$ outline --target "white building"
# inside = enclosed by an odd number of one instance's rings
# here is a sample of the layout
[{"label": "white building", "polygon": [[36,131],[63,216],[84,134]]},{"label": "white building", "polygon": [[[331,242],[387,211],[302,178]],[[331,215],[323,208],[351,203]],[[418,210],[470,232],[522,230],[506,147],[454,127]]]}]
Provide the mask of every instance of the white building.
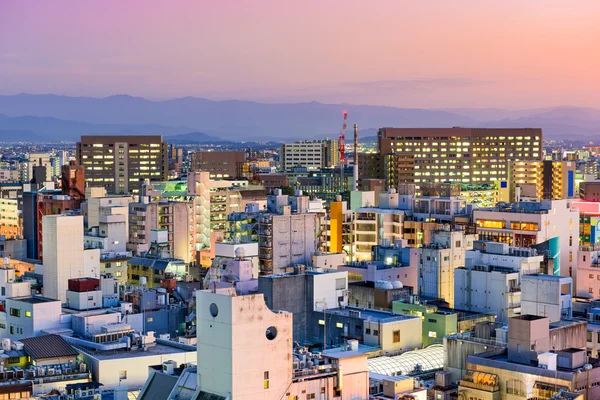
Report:
[{"label": "white building", "polygon": [[466,251],[465,258],[465,267],[455,269],[454,291],[455,301],[454,305],[457,309],[485,313],[495,313],[499,321],[507,322],[509,318],[520,313],[521,301],[521,275],[526,274],[535,274],[540,272],[540,264],[543,260],[543,256],[537,254],[536,249],[509,247],[508,244],[491,242],[475,241],[473,250]]},{"label": "white building", "polygon": [[290,399],[301,398],[315,399],[320,398],[367,399],[369,383],[366,356],[356,351],[341,351],[330,354],[314,355],[303,348],[293,354],[292,323],[292,314],[285,312],[273,312],[266,307],[263,295],[235,296],[200,290],[197,294],[197,343],[198,353],[197,376],[199,398],[208,398],[211,394],[216,398],[228,398],[244,400]]},{"label": "white building", "polygon": [[571,206],[572,200],[543,200],[539,202],[526,202],[514,203],[508,206],[489,209],[474,210],[473,219],[476,225],[479,239],[507,243],[512,246],[527,247],[549,241],[549,257],[554,258],[554,275],[571,276],[576,273],[576,264],[578,257],[579,239],[579,210]]},{"label": "white building", "polygon": [[431,298],[440,298],[449,303],[450,307],[454,307],[454,277],[455,269],[465,265],[465,252],[473,248],[473,243],[477,235],[466,234],[462,231],[432,231],[431,244],[423,247],[419,248],[419,295]]},{"label": "white building", "polygon": [[31,285],[29,281],[21,281],[17,279],[15,269],[9,266],[5,265],[6,266],[0,266],[0,300],[12,297],[20,297],[27,296],[31,295]]},{"label": "white building", "polygon": [[7,298],[5,303],[6,307],[4,311],[0,313],[0,337],[16,340],[40,335],[42,330],[52,329],[61,327],[61,302],[57,300],[36,296],[26,296],[24,297]]},{"label": "white building", "polygon": [[521,315],[527,314],[540,316],[549,318],[550,322],[557,322],[563,318],[570,318],[572,315],[572,289],[573,283],[572,278],[561,276],[537,274],[523,275],[521,278]]},{"label": "white building", "polygon": [[[93,259],[94,255],[89,252],[88,257],[84,257],[84,237],[83,216],[52,215],[43,217],[42,221],[43,227],[43,262],[44,296],[66,302],[66,292],[69,279],[86,277],[86,264],[89,270],[93,270],[95,264]],[[97,257],[99,263],[99,253]]]}]

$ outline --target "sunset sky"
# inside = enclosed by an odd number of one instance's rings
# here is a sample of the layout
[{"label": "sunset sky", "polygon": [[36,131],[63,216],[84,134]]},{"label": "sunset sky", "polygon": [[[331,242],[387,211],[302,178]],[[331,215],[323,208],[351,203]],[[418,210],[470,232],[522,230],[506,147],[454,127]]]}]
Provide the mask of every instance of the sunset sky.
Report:
[{"label": "sunset sky", "polygon": [[600,0],[454,0],[450,1],[352,0],[191,0],[161,1],[139,0],[48,1],[0,0],[0,94],[29,93],[50,93],[99,97],[123,93],[155,99],[192,96],[214,99],[247,99],[271,102],[317,101],[433,108],[450,107],[483,107],[528,108],[561,105],[600,107]]}]

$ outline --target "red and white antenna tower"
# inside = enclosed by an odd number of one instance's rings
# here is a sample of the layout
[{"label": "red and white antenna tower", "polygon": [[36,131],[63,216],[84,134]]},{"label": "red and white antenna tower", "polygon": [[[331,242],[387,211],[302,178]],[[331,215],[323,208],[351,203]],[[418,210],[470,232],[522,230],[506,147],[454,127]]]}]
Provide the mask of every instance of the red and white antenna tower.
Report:
[{"label": "red and white antenna tower", "polygon": [[347,125],[347,115],[348,115],[347,111],[343,111],[343,124],[341,133],[338,141],[339,145],[340,161],[343,169],[343,167],[345,163],[345,136]]}]

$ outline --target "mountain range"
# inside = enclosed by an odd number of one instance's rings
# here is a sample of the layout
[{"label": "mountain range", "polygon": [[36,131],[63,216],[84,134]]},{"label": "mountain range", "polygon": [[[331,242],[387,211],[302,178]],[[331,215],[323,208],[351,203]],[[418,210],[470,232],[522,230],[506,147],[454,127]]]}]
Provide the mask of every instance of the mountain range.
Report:
[{"label": "mountain range", "polygon": [[538,127],[543,129],[545,138],[554,139],[566,138],[588,140],[600,133],[600,109],[564,106],[523,110],[460,108],[438,109],[414,109],[367,105],[327,104],[316,102],[275,104],[233,100],[219,101],[190,97],[159,101],[124,95],[118,95],[102,98],[50,95],[19,94],[0,96],[0,141],[74,141],[81,135],[98,134],[162,134],[167,141],[185,143],[235,141],[283,141],[329,137],[336,137],[341,130],[343,109],[348,111],[348,134],[352,133],[352,124],[357,123],[365,136],[372,136],[379,127],[391,126],[396,127]]}]

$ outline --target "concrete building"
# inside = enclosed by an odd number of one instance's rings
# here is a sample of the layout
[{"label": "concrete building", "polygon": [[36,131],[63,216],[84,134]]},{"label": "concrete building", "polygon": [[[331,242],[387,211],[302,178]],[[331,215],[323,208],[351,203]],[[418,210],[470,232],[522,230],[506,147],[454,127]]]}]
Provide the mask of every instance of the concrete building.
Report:
[{"label": "concrete building", "polygon": [[88,276],[85,272],[83,221],[83,216],[50,215],[43,217],[42,222],[44,226],[43,237],[44,246],[43,250],[44,262],[43,274],[44,284],[44,295],[50,298],[59,299],[62,303],[66,302],[66,293],[68,280]]},{"label": "concrete building", "polygon": [[38,296],[25,296],[23,297],[6,298],[5,303],[5,311],[0,312],[0,336],[14,340],[36,336],[38,336],[45,330],[61,327],[61,301]]},{"label": "concrete building", "polygon": [[330,168],[336,166],[339,162],[339,156],[338,141],[334,139],[331,140],[328,139],[324,140],[313,140],[297,141],[293,143],[282,144],[280,155],[280,167],[284,172],[288,172],[297,167],[304,167],[310,170],[316,170],[322,168]]},{"label": "concrete building", "polygon": [[168,154],[167,143],[162,141],[162,136],[118,136],[82,136],[81,141],[77,143],[76,156],[77,163],[86,167],[86,175],[85,179],[88,186],[104,187],[111,194],[121,194],[138,193],[144,180],[166,180],[168,176]]},{"label": "concrete building", "polygon": [[411,302],[394,301],[392,307],[392,311],[399,314],[416,316],[421,318],[422,322],[422,340],[423,346],[428,346],[437,343],[442,343],[444,337],[448,335],[456,334],[458,330],[458,316],[456,312],[452,312],[440,310],[434,305],[428,305],[419,301],[415,301],[414,295]]},{"label": "concrete building", "polygon": [[28,158],[26,174],[24,182],[29,182],[34,176],[33,171],[35,167],[45,167],[45,181],[52,181],[53,173],[52,175],[53,169],[51,163],[51,157],[50,153],[28,153]]},{"label": "concrete building", "polygon": [[506,243],[512,246],[529,247],[548,242],[548,257],[554,259],[554,275],[571,276],[576,273],[575,263],[578,256],[579,210],[571,206],[571,200],[543,200],[539,202],[523,202],[487,209],[477,209],[473,211],[473,218],[479,239]]},{"label": "concrete building", "polygon": [[458,309],[486,313],[495,313],[498,321],[507,322],[509,318],[520,313],[521,309],[521,277],[525,274],[532,274],[541,273],[542,255],[538,255],[535,249],[511,247],[504,243],[475,241],[473,250],[465,251],[465,266],[455,269],[454,287],[455,299],[455,307]]},{"label": "concrete building", "polygon": [[136,255],[141,255],[148,251],[152,244],[152,232],[157,230],[166,232],[166,239],[170,258],[179,258],[187,262],[195,260],[196,249],[194,243],[194,213],[193,202],[167,201],[157,201],[149,202],[146,198],[139,202],[133,202],[129,204],[129,215],[128,219],[129,239],[127,250],[131,251]]},{"label": "concrete building", "polygon": [[0,257],[5,258],[16,260],[22,260],[27,258],[27,241],[23,239],[15,239],[7,238],[6,236],[0,235]]},{"label": "concrete building", "polygon": [[600,297],[600,270],[599,266],[600,246],[581,246],[579,250],[577,267],[576,282],[576,296],[598,298]]},{"label": "concrete building", "polygon": [[573,285],[572,278],[560,276],[539,274],[532,274],[521,276],[521,314],[526,314],[547,317],[550,322],[557,322],[564,318],[568,319],[572,317],[572,301]]},{"label": "concrete building", "polygon": [[600,201],[600,181],[593,181],[589,182],[581,182],[579,185],[579,197],[583,200],[596,202]]},{"label": "concrete building", "polygon": [[17,270],[9,264],[5,264],[0,267],[0,301],[13,297],[22,297],[31,295],[31,282],[27,280],[24,280],[16,274]]},{"label": "concrete building", "polygon": [[268,196],[267,212],[258,215],[259,257],[262,274],[280,273],[297,264],[309,265],[310,261],[310,256],[315,252],[317,243],[317,234],[320,226],[317,214],[309,212],[309,200],[307,196],[298,196],[296,200],[296,212],[292,213],[291,203],[287,195],[282,195],[280,190],[276,189],[275,195]]},{"label": "concrete building", "polygon": [[[200,396],[224,399],[228,396],[237,399],[279,399],[282,395],[288,398],[304,397],[316,399],[318,395],[328,398],[352,399],[368,397],[368,377],[366,356],[354,351],[323,353],[316,363],[323,366],[318,375],[306,372],[307,360],[313,355],[300,347],[297,354],[292,352],[292,314],[283,312],[275,313],[266,307],[262,295],[238,296],[200,291],[197,296],[198,340],[198,352],[197,379]],[[213,361],[224,358],[231,360],[227,363]],[[311,360],[310,367],[316,362]]]},{"label": "concrete building", "polygon": [[378,146],[382,164],[381,169],[389,187],[396,187],[398,183],[414,183],[418,185],[428,182],[490,183],[508,180],[508,164],[516,159],[525,160],[542,160],[542,129],[496,128],[492,129],[474,128],[457,128],[381,128],[378,133]]},{"label": "concrete building", "polygon": [[[600,369],[588,363],[585,347],[585,323],[564,323],[562,327],[552,328],[548,318],[529,315],[523,315],[509,319],[508,332],[508,352],[493,351],[467,356],[467,371],[460,381],[458,392],[469,398],[501,399],[524,398],[542,398],[549,399],[556,395],[570,399],[592,399],[600,396]],[[567,334],[555,330],[566,330]]]},{"label": "concrete building", "polygon": [[242,165],[245,160],[245,151],[198,151],[194,153],[192,162],[193,164],[194,171],[202,171],[210,173],[210,179],[222,179],[239,178],[242,174]]},{"label": "concrete building", "polygon": [[432,234],[431,244],[418,249],[419,259],[419,295],[424,297],[444,299],[451,307],[454,307],[454,279],[455,269],[465,265],[465,251],[473,249],[473,243],[476,238],[475,235],[466,234],[462,231],[437,231]]}]

